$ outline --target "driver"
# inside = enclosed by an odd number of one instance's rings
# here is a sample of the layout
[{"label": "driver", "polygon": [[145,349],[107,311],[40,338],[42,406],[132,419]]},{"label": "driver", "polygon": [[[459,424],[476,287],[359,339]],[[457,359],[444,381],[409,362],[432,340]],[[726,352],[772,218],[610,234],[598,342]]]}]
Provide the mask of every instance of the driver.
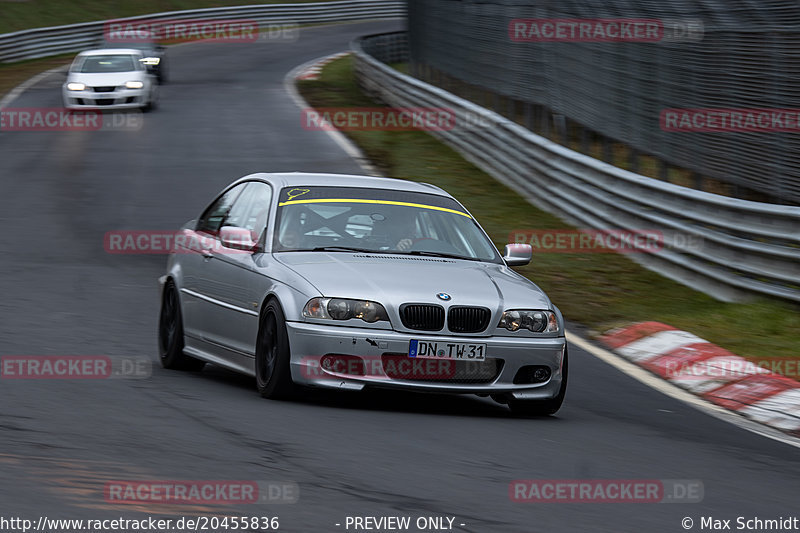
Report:
[{"label": "driver", "polygon": [[400,238],[395,245],[395,248],[400,251],[406,251],[410,250],[418,239],[417,225],[415,216],[408,218],[402,218],[398,220],[397,227],[394,234]]}]

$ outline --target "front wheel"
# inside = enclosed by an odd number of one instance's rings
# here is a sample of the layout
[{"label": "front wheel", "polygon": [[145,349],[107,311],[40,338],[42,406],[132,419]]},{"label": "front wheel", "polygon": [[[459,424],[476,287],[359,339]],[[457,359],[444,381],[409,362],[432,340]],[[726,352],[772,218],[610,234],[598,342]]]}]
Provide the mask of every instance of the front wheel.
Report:
[{"label": "front wheel", "polygon": [[159,330],[158,335],[160,360],[163,367],[168,369],[189,370],[199,371],[206,364],[202,361],[183,354],[184,338],[181,312],[177,289],[173,281],[169,280],[164,287],[159,322]]},{"label": "front wheel", "polygon": [[272,299],[267,303],[261,316],[255,355],[255,368],[257,389],[262,397],[272,399],[286,399],[292,397],[297,390],[291,376],[290,365],[290,349],[284,314],[277,300]]},{"label": "front wheel", "polygon": [[555,414],[562,406],[566,393],[568,377],[568,354],[565,348],[564,358],[562,366],[562,382],[558,393],[554,398],[546,400],[524,400],[510,399],[508,403],[510,409],[513,414],[519,416],[547,416]]},{"label": "front wheel", "polygon": [[167,74],[166,61],[162,58],[157,71],[157,79],[158,83],[162,85],[167,83],[168,78]]},{"label": "front wheel", "polygon": [[147,112],[153,111],[158,107],[159,93],[157,85],[153,84],[148,94],[148,99],[146,103],[142,108],[142,111]]}]

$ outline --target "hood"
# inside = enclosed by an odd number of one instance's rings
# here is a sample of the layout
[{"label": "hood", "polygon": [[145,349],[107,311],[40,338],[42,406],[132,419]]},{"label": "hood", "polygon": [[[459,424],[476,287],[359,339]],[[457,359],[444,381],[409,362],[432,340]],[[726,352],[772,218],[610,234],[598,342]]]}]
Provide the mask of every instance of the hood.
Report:
[{"label": "hood", "polygon": [[[493,311],[514,308],[551,309],[551,304],[546,295],[534,284],[503,265],[491,263],[412,256],[346,253],[306,252],[286,252],[274,254],[277,260],[304,278],[319,290],[322,296],[372,300],[394,309],[405,303],[434,303],[447,307],[451,305],[470,305],[487,307]],[[440,292],[451,295],[451,301],[442,301],[436,297]]]}]

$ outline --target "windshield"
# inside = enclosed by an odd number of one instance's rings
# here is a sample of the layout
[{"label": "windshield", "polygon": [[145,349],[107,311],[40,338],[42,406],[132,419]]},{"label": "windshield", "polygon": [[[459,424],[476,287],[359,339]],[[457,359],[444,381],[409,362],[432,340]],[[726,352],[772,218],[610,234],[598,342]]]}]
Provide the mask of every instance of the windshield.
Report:
[{"label": "windshield", "polygon": [[451,257],[483,261],[500,262],[497,251],[470,215],[452,198],[437,195],[368,188],[338,187],[309,187],[284,188],[281,192],[272,251],[307,251],[311,250],[356,251]]},{"label": "windshield", "polygon": [[129,72],[137,70],[136,65],[137,64],[132,55],[128,54],[115,54],[111,55],[100,55],[86,56],[81,63],[73,68],[73,72],[90,73],[100,73]]}]

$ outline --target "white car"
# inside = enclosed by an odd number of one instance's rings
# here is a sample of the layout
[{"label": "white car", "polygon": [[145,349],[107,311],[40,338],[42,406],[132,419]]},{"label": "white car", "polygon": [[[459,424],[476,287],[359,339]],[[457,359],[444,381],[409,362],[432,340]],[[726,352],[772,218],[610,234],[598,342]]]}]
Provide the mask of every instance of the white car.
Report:
[{"label": "white car", "polygon": [[73,61],[62,89],[64,106],[69,109],[118,109],[141,108],[150,109],[156,105],[158,94],[157,79],[150,73],[142,62],[143,56],[140,50],[119,48],[91,50],[82,52]]}]

